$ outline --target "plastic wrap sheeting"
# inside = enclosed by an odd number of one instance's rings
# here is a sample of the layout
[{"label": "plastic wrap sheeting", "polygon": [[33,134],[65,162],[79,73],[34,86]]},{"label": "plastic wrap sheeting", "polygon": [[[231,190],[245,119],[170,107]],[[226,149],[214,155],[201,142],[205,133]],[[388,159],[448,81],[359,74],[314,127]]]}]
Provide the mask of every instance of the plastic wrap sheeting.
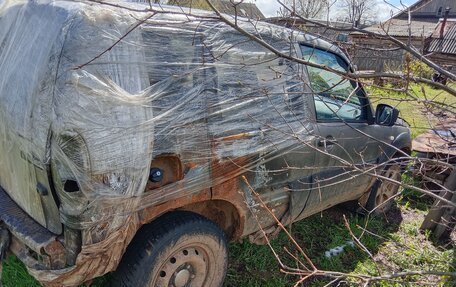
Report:
[{"label": "plastic wrap sheeting", "polygon": [[[180,14],[183,10],[170,8],[171,13],[144,13],[103,5],[58,1],[47,3],[43,1],[7,1],[0,3],[0,183],[18,204],[40,223],[46,225],[45,211],[36,192],[36,170],[51,170],[60,206],[60,219],[66,226],[83,231],[83,248],[76,267],[57,271],[33,271],[34,275],[47,284],[75,284],[92,275],[101,275],[114,268],[123,252],[123,245],[102,264],[96,268],[87,263],[84,250],[92,250],[106,239],[127,243],[134,234],[132,225],[136,226],[134,212],[180,197],[194,194],[228,180],[227,176],[217,176],[210,163],[230,161],[234,158],[245,157],[248,164],[229,176],[234,177],[256,169],[262,164],[313,139],[304,96],[310,89],[304,84],[306,76],[298,65],[277,57],[271,52],[217,20],[210,13],[192,17]],[[165,154],[177,154],[185,168],[184,178],[178,182],[145,192],[152,158]],[[242,28],[260,37],[284,53],[295,56],[295,38],[312,42],[311,36],[298,35],[278,27],[239,21]],[[79,189],[73,192],[64,192],[67,181],[77,182]],[[79,272],[78,279],[62,279],[65,275]],[[91,275],[82,275],[87,268],[93,270]],[[103,221],[103,231],[94,232]],[[258,179],[257,185],[268,183]]]}]

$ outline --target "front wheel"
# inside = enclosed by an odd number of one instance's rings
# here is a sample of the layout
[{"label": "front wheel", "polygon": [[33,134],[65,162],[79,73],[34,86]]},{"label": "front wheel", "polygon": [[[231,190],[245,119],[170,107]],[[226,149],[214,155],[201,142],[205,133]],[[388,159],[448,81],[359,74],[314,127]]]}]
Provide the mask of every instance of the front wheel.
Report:
[{"label": "front wheel", "polygon": [[165,215],[140,229],[137,235],[128,248],[115,274],[113,284],[117,286],[128,287],[136,286],[141,287],[210,287],[222,286],[227,268],[227,245],[224,233],[217,225],[201,216],[190,212],[176,211]]}]

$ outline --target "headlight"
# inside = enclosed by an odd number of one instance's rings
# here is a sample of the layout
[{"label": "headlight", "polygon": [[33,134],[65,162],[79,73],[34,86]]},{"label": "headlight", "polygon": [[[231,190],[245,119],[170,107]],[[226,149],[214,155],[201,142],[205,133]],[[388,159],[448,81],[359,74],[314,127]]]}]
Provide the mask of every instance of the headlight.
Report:
[{"label": "headlight", "polygon": [[61,203],[62,209],[67,213],[71,214],[80,213],[87,203],[87,199],[84,193],[89,192],[90,188],[86,188],[90,174],[90,167],[89,154],[85,143],[82,137],[77,132],[66,132],[58,137],[52,142],[51,151],[51,166],[54,185]]}]

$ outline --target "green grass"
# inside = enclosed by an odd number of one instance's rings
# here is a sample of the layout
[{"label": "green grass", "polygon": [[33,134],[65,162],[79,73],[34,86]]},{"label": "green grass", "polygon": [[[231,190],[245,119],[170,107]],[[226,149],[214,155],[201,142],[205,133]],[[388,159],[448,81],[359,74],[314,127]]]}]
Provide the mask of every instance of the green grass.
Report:
[{"label": "green grass", "polygon": [[[408,90],[411,95],[391,90],[394,88],[398,88],[388,84],[385,88],[379,88],[371,87],[367,89],[372,103],[375,107],[378,103],[385,103],[397,108],[400,110],[400,117],[404,118],[410,125],[413,138],[420,134],[425,132],[434,125],[437,121],[435,117],[431,115],[431,112],[438,114],[444,113],[448,113],[448,109],[456,113],[456,97],[452,96],[445,91],[439,90],[423,85],[411,85]],[[456,89],[456,84],[452,84],[451,87]]]},{"label": "green grass", "polygon": [[[39,287],[41,286],[33,277],[29,275],[25,266],[21,261],[14,256],[10,256],[3,264],[3,273],[2,280],[3,287]],[[109,274],[100,278],[96,278],[93,282],[91,286],[96,287],[103,287],[110,286],[109,284],[111,276]]]},{"label": "green grass", "polygon": [[[368,218],[351,213],[341,208],[334,208],[315,215],[292,225],[289,229],[295,239],[319,269],[356,274],[368,274],[373,276],[409,270],[427,270],[456,272],[454,246],[450,246],[445,249],[436,245],[428,239],[426,234],[421,234],[418,229],[426,212],[421,210],[407,207],[407,195],[398,199],[398,207],[388,214],[386,218]],[[225,286],[265,287],[292,286],[300,277],[281,273],[279,264],[268,246],[258,246],[245,241],[241,243],[232,243],[229,248],[230,256],[230,262]],[[4,265],[3,283],[5,287],[34,287],[39,285],[27,272],[22,263],[14,257],[10,257]],[[358,238],[362,232],[361,227],[378,236],[365,233],[360,240],[373,256],[372,258],[359,247],[347,247],[343,253],[329,258],[325,258],[325,251],[345,243],[352,238],[342,219],[344,214],[347,218],[350,228]],[[298,267],[297,262],[285,252],[285,248],[305,262],[292,242],[287,237],[283,231],[276,240],[272,241],[272,246],[284,263],[291,267]],[[404,279],[410,284],[397,286],[421,286],[416,281],[429,281],[436,286],[456,286],[456,282],[436,277],[408,277]],[[323,286],[329,282],[327,278],[317,277],[302,286]],[[94,281],[93,286],[109,286],[109,276]],[[392,282],[378,282],[374,286],[395,286]],[[344,286],[357,286],[359,282],[351,279]]]},{"label": "green grass", "polygon": [[[433,200],[411,190],[403,190],[402,196],[397,198],[397,207],[384,218],[367,218],[350,213],[340,208],[333,208],[293,224],[289,229],[295,239],[319,269],[356,274],[368,274],[374,276],[395,272],[428,270],[456,272],[456,254],[454,250],[454,242],[444,247],[429,240],[429,233],[422,234],[418,229]],[[229,266],[225,286],[242,287],[268,287],[293,286],[300,277],[281,273],[279,264],[268,246],[255,246],[246,240],[241,243],[232,243],[229,247]],[[379,102],[387,103],[400,109],[401,115],[411,126],[413,137],[426,131],[435,120],[422,113],[425,107],[423,103],[408,101],[408,97],[400,93],[371,88],[368,90],[373,96],[374,105]],[[27,272],[23,264],[13,256],[4,263],[4,272],[2,280],[5,287],[33,287],[39,285]],[[455,278],[442,278],[435,276],[410,276],[400,279],[402,283],[390,281],[378,282],[370,286],[456,286]],[[305,262],[291,241],[283,232],[272,243],[272,247],[287,266],[298,267],[296,260],[289,256],[284,247]],[[325,251],[350,241],[351,236],[342,219],[344,213],[355,236],[361,236],[363,226],[371,233],[365,233],[360,239],[362,243],[371,253],[372,257],[357,246],[347,247],[343,253],[330,258],[325,257]],[[451,106],[455,104],[455,99],[447,94],[440,91],[425,87],[424,92],[417,86],[411,86],[412,94],[420,99],[433,99]],[[328,278],[314,277],[301,286],[323,286],[329,282]],[[109,275],[94,281],[93,285],[98,287],[109,286]],[[340,282],[340,286],[359,286],[357,280],[349,279],[344,283]],[[412,179],[405,176],[404,180],[410,184],[414,183]]]},{"label": "green grass", "polygon": [[33,277],[30,276],[24,266],[23,263],[13,256],[10,256],[7,260],[3,265],[3,269],[2,282],[4,287],[23,286],[31,287],[40,286]]},{"label": "green grass", "polygon": [[[453,244],[443,248],[428,239],[429,234],[423,234],[418,230],[427,211],[407,207],[407,201],[408,191],[404,191],[405,195],[397,200],[398,206],[387,214],[386,218],[368,218],[352,214],[340,208],[334,208],[306,219],[294,224],[291,228],[294,237],[319,269],[356,274],[368,274],[374,276],[395,272],[412,271],[436,271],[455,272],[456,257]],[[241,244],[233,244],[230,249],[230,266],[225,286],[292,286],[300,277],[280,274],[278,262],[266,246],[256,246],[245,242]],[[400,285],[390,281],[379,282],[371,286],[428,286],[455,286],[456,281],[435,276],[410,277],[402,278],[405,283]],[[350,228],[358,238],[361,234],[364,228],[373,234],[365,233],[360,240],[373,256],[371,257],[358,246],[346,248],[344,252],[336,256],[328,258],[324,256],[325,251],[345,243],[351,236],[342,219],[342,214],[346,215]],[[274,241],[272,246],[282,260],[292,267],[298,266],[295,260],[286,253],[284,248],[298,253],[289,239],[283,233]],[[330,281],[326,278],[315,278],[304,286],[323,286]],[[344,286],[358,286],[360,282],[349,278]]]}]

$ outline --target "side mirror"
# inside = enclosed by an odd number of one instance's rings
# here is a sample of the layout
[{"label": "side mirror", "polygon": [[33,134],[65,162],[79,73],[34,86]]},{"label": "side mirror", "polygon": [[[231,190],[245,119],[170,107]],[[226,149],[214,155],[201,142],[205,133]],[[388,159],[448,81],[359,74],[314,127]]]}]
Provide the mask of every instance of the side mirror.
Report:
[{"label": "side mirror", "polygon": [[376,109],[375,118],[375,123],[379,125],[386,126],[393,126],[398,118],[399,114],[399,110],[396,109],[391,106],[384,104],[379,104]]}]

